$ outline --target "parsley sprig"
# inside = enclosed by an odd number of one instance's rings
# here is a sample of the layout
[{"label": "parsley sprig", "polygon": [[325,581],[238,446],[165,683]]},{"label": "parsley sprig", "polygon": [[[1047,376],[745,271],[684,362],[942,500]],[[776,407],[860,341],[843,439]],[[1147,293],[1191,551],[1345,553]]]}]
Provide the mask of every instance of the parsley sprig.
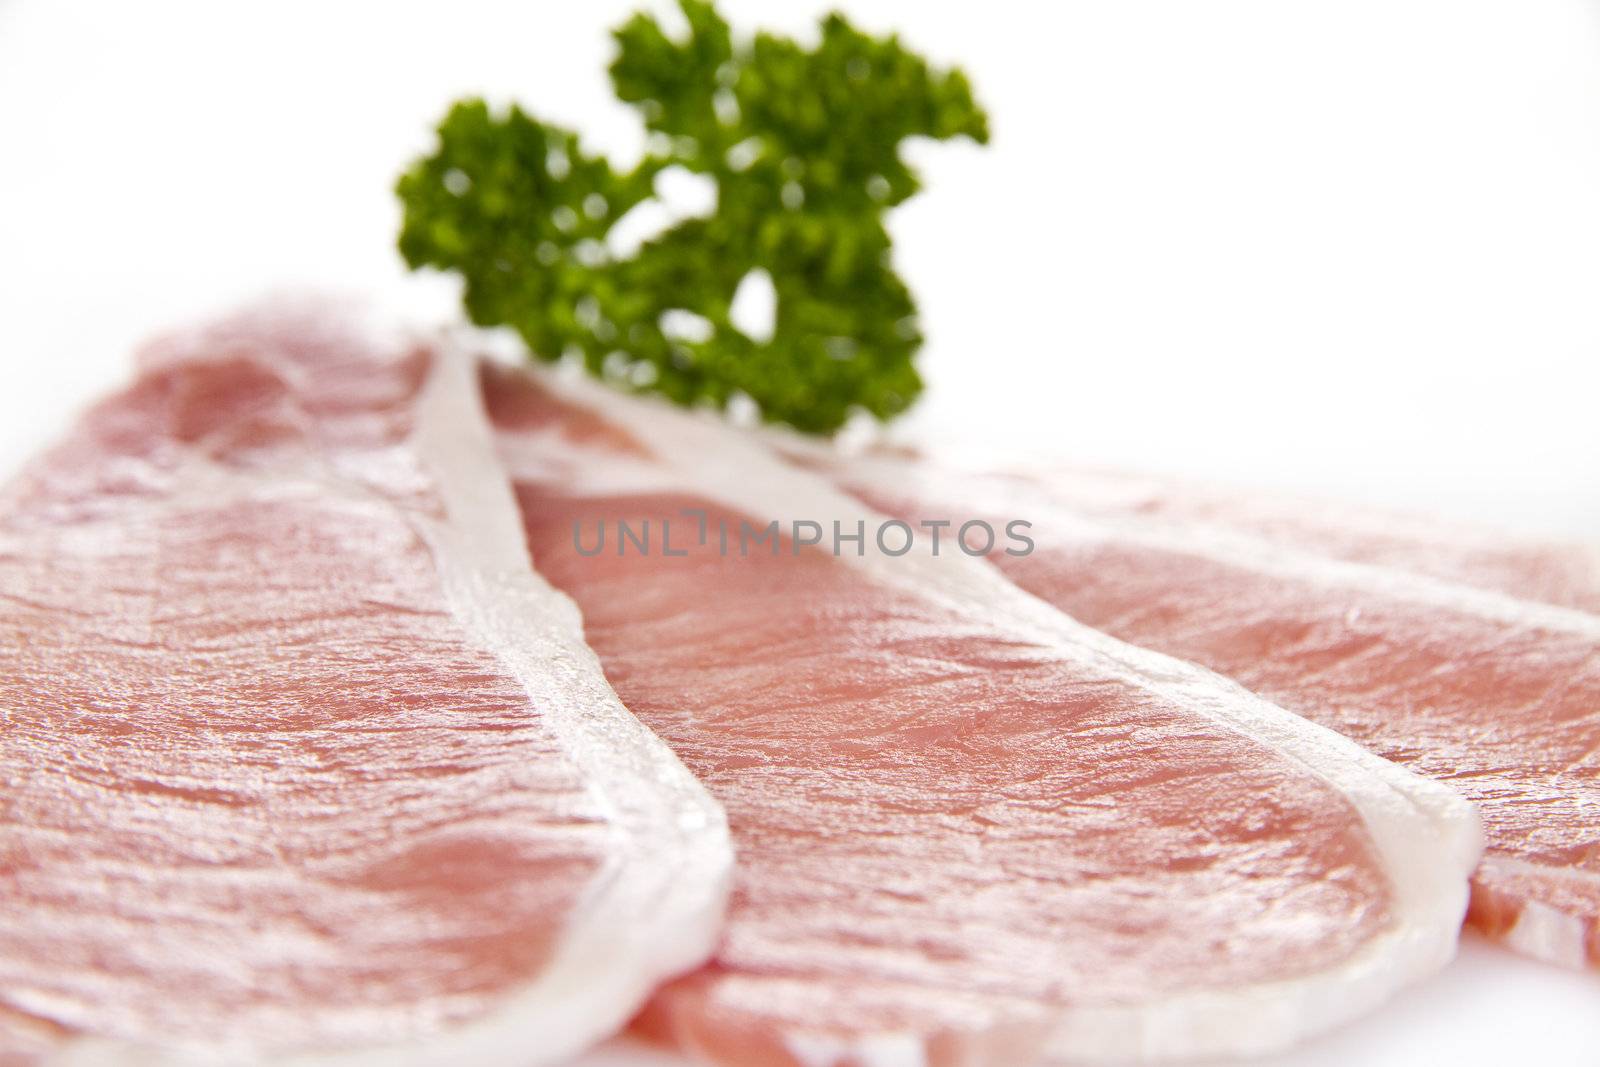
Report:
[{"label": "parsley sprig", "polygon": [[[512,107],[498,115],[481,100],[459,101],[438,126],[438,151],[417,161],[397,182],[405,213],[399,247],[411,267],[433,266],[463,275],[467,313],[479,325],[510,325],[543,360],[575,355],[592,373],[687,404],[725,405],[739,393],[754,401],[763,418],[821,434],[837,429],[856,408],[886,420],[907,408],[923,387],[912,360],[922,341],[912,296],[892,266],[884,212],[917,192],[920,182],[899,152],[906,137],[988,139],[987,121],[960,70],[935,70],[893,37],[867,36],[836,13],[824,19],[816,48],[763,32],[741,43],[709,2],[681,0],[689,35],[675,40],[649,14],[636,14],[613,32],[619,50],[609,71],[618,97],[636,108],[652,135],[650,152],[626,173],[583,151],[576,135]],[[718,192],[713,214],[683,220],[626,257],[609,252],[605,237],[628,211],[653,196],[656,175],[674,164],[713,178]],[[770,338],[749,337],[730,321],[730,306],[740,282],[757,267],[771,276],[778,304]],[[710,325],[699,337],[663,330],[664,314],[690,311]]]}]

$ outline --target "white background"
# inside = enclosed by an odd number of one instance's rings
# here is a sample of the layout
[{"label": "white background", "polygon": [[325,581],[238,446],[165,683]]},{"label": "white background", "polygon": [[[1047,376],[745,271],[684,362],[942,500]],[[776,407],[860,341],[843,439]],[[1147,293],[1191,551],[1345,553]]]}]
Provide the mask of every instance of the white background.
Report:
[{"label": "white background", "polygon": [[[1588,0],[1112,0],[1060,3],[847,0],[848,12],[869,29],[899,29],[918,50],[966,66],[993,120],[993,146],[914,145],[929,190],[893,217],[899,265],[923,304],[929,389],[910,431],[989,435],[1096,461],[1327,493],[1600,541],[1600,3]],[[405,278],[391,245],[398,215],[389,186],[452,97],[472,93],[519,101],[625,159],[643,143],[633,116],[612,99],[603,72],[611,48],[603,31],[634,6],[628,2],[376,4],[85,3],[0,0],[0,469],[8,472],[126,373],[128,349],[148,333],[283,286],[324,286],[443,306],[449,287]],[[1600,1062],[1600,981],[1523,963],[1469,940],[1461,963],[1375,1017],[1282,1062],[1286,1065],[1589,1064]],[[821,4],[724,0],[735,24],[805,31]],[[586,1067],[661,1062],[625,1050],[598,1054]]]}]

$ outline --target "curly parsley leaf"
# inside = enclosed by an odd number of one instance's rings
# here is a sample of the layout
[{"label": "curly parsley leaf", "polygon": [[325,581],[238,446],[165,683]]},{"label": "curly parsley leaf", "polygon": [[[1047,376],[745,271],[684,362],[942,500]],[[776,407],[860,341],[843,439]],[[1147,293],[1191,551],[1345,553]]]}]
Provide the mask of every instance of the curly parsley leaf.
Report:
[{"label": "curly parsley leaf", "polygon": [[[464,277],[466,311],[480,325],[512,325],[544,360],[575,356],[597,375],[689,404],[725,405],[738,394],[753,400],[764,418],[822,434],[836,430],[857,408],[885,420],[906,409],[923,387],[912,360],[921,343],[912,296],[892,267],[885,211],[918,191],[918,177],[900,156],[901,143],[911,137],[988,139],[987,122],[962,73],[932,69],[895,38],[865,35],[835,13],[824,20],[819,44],[811,49],[767,33],[739,43],[709,2],[680,0],[690,33],[675,40],[650,15],[636,14],[613,33],[619,50],[610,70],[617,96],[637,109],[652,135],[650,152],[626,174],[583,152],[575,135],[513,109],[496,116],[481,100],[458,103],[439,125],[439,148],[400,177],[397,189],[405,210],[399,248],[409,264],[457,271]],[[617,219],[653,196],[654,178],[669,165],[705,174],[717,184],[717,207],[708,217],[683,220],[630,255],[615,255],[605,241]],[[770,337],[751,337],[733,324],[730,307],[741,282],[756,269],[770,276],[778,300]],[[706,327],[688,337],[663,323],[690,312]]]}]

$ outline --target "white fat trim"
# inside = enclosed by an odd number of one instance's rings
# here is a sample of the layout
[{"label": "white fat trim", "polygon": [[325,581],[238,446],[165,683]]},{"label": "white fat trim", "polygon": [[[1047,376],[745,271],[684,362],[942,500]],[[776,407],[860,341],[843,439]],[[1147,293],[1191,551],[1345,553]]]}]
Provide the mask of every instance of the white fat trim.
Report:
[{"label": "white fat trim", "polygon": [[1495,851],[1484,858],[1484,869],[1547,880],[1562,880],[1600,891],[1600,872],[1567,866],[1556,866],[1518,858]]},{"label": "white fat trim", "polygon": [[1516,951],[1539,960],[1579,971],[1588,967],[1585,923],[1580,917],[1566,913],[1536,900],[1525,900],[1517,919],[1504,938],[1505,944]]},{"label": "white fat trim", "polygon": [[805,1067],[928,1067],[924,1042],[919,1036],[907,1034],[878,1034],[854,1037],[834,1037],[822,1035],[801,1035],[795,1034],[784,1040],[789,1053]]},{"label": "white fat trim", "polygon": [[[1150,1060],[1263,1052],[1283,1047],[1368,1011],[1399,989],[1441,968],[1453,957],[1468,897],[1467,880],[1482,851],[1482,833],[1475,811],[1455,792],[1372,755],[1349,740],[1278,707],[1201,667],[1116,640],[1074,620],[1011,583],[989,561],[950,553],[934,558],[920,538],[905,557],[843,555],[839,558],[882,582],[959,613],[1011,626],[1072,661],[1106,672],[1270,746],[1342,792],[1363,818],[1391,884],[1394,924],[1337,968],[1304,977],[1231,990],[1180,995],[1150,1004],[1069,1009],[1051,1046],[1054,1054],[1071,1061]],[[599,412],[653,450],[667,468],[657,487],[685,488],[758,520],[793,518],[886,521],[817,475],[799,469],[703,413],[688,413],[651,398],[629,397],[590,382],[533,371],[547,390]]]}]

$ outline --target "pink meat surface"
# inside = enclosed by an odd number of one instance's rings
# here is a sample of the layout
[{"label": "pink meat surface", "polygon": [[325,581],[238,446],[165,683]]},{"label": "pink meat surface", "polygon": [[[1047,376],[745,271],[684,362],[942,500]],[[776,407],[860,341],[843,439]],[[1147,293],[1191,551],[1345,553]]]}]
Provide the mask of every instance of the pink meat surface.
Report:
[{"label": "pink meat surface", "polygon": [[1485,824],[1488,851],[1475,877],[1470,919],[1479,929],[1529,954],[1575,966],[1600,964],[1600,618],[1588,613],[1521,600],[1402,569],[1361,562],[1357,552],[1291,548],[1292,530],[1275,535],[1198,520],[1191,505],[1121,510],[1068,481],[1057,488],[1042,478],[976,476],[923,460],[880,455],[833,462],[834,478],[877,508],[908,518],[941,517],[1030,520],[1037,549],[1027,556],[994,555],[994,561],[1020,585],[1080,620],[1129,641],[1200,663],[1398,763],[1453,787],[1477,804]]},{"label": "pink meat surface", "polygon": [[[1248,1052],[1278,1046],[1364,1010],[1451,955],[1477,841],[1474,819],[1456,796],[1406,774],[1198,669],[1104,638],[1020,592],[982,561],[832,554],[778,542],[739,552],[739,522],[854,519],[842,494],[766,454],[753,440],[660,406],[521,371],[486,370],[485,393],[539,569],[582,607],[587,635],[622,700],[666,740],[727,810],[738,858],[729,926],[711,965],[659,992],[639,1027],[713,1064],[830,1067],[906,1064],[1021,1067],[1040,1054],[1091,1062]],[[618,551],[617,523],[654,530],[651,552]],[[601,524],[613,539],[590,555]],[[718,551],[724,523],[736,547]]]},{"label": "pink meat surface", "polygon": [[624,1024],[654,983],[703,959],[719,924],[730,860],[721,813],[671,754],[620,707],[586,649],[572,603],[532,575],[508,488],[496,467],[471,364],[409,343],[379,343],[324,318],[344,311],[303,309],[252,314],[151,348],[138,381],[96,408],[3,494],[0,545],[0,1062],[298,1062],[537,1064],[562,1058]]}]

